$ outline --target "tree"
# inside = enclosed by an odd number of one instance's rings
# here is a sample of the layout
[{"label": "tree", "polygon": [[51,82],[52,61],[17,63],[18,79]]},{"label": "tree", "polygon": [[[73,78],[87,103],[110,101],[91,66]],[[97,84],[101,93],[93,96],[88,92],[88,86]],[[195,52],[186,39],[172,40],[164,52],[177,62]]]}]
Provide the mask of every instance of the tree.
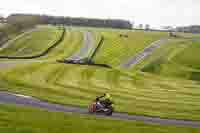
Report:
[{"label": "tree", "polygon": [[[101,27],[107,27],[125,29],[132,29],[132,23],[126,20],[116,19],[98,19],[84,18],[66,17],[61,16],[59,17],[43,15],[31,14],[13,14],[8,17],[8,21],[11,23],[17,23],[22,24],[23,22],[23,26],[27,26],[25,25],[28,24],[28,26],[35,23],[35,21],[39,20],[39,23],[46,24],[63,25],[73,26],[71,25],[78,26],[84,26]],[[37,21],[36,23],[38,23]]]},{"label": "tree", "polygon": [[1,14],[0,16],[0,22],[3,22],[4,20],[4,18]]},{"label": "tree", "polygon": [[135,22],[133,21],[130,23],[132,24],[132,28],[136,27],[135,26]]},{"label": "tree", "polygon": [[142,29],[143,29],[143,24],[139,24],[139,28]]},{"label": "tree", "polygon": [[39,17],[40,16],[28,15],[20,15],[14,14],[7,17],[7,19],[8,23],[14,25],[20,29],[20,30],[34,27],[36,24],[40,24],[41,23]]},{"label": "tree", "polygon": [[148,24],[145,25],[145,29],[146,31],[150,30],[150,25]]},{"label": "tree", "polygon": [[162,28],[168,31],[174,31],[174,28],[171,26],[163,26]]}]

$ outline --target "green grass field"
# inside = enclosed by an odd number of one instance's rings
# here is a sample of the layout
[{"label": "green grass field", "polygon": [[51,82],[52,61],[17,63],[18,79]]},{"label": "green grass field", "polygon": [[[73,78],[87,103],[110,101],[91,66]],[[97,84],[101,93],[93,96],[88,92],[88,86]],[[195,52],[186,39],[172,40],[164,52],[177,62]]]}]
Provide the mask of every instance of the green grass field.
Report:
[{"label": "green grass field", "polygon": [[131,77],[118,71],[104,68],[74,65],[68,65],[56,63],[50,63],[46,62],[44,63],[35,63],[23,65],[9,69],[0,73],[1,81],[0,85],[3,89],[7,88],[7,90],[33,96],[41,99],[63,104],[74,105],[85,107],[98,95],[101,95],[105,92],[109,92],[114,96],[116,111],[123,112],[129,112],[130,114],[134,114],[172,118],[181,119],[200,120],[198,109],[200,109],[199,96],[200,92],[198,82],[185,80],[166,78],[148,74],[136,74],[135,76]]},{"label": "green grass field", "polygon": [[[84,33],[89,30],[82,28],[81,29],[74,27],[76,28],[72,28],[74,29],[67,27],[66,30],[66,32],[64,40],[55,48],[48,53],[49,54],[44,57],[39,58],[46,61],[47,59],[52,61],[60,59],[61,60],[71,56],[77,52],[79,52],[84,42],[83,43]],[[92,36],[92,41],[93,45],[92,46],[89,50],[86,56],[89,57],[90,57],[93,52],[93,49],[95,49],[100,40],[100,36],[101,37],[99,33],[93,30],[94,31],[90,31],[90,32]]]},{"label": "green grass field", "polygon": [[63,31],[55,27],[39,27],[32,32],[28,34],[24,35],[24,37],[22,38],[17,39],[17,40],[10,44],[9,45],[9,46],[1,50],[0,53],[1,56],[25,56],[36,55],[41,53],[54,44],[58,37],[59,39]]},{"label": "green grass field", "polygon": [[[86,54],[86,58],[92,57],[90,56],[92,55],[95,48],[96,48],[100,41],[102,35],[101,32],[103,29],[99,28],[84,27],[67,27],[67,29],[70,29],[72,31],[80,32],[80,30],[83,35],[85,32],[90,32],[92,36],[92,48],[90,48],[87,55]],[[77,50],[81,49],[80,48],[80,47],[76,49]],[[74,51],[73,53],[75,53]],[[81,44],[82,46],[82,43]]]},{"label": "green grass field", "polygon": [[200,34],[184,33],[178,33],[180,32],[176,33],[178,36],[182,37],[193,40],[199,40],[200,38]]},{"label": "green grass field", "polygon": [[200,79],[200,69],[199,71],[200,65],[199,58],[200,43],[196,42],[187,41],[181,40],[173,40],[175,41],[171,41],[167,49],[165,47],[165,52],[162,50],[159,52],[163,54],[160,56],[156,56],[160,58],[155,59],[148,63],[146,65],[143,69],[143,71],[148,72],[154,73],[159,75],[166,76],[170,77],[171,76],[175,78],[182,78],[191,80],[195,80],[199,81]]},{"label": "green grass field", "polygon": [[[192,120],[200,120],[199,112],[200,106],[199,73],[199,69],[198,52],[200,49],[198,42],[192,42],[188,39],[172,39],[165,45],[157,49],[150,55],[133,67],[126,70],[121,70],[117,68],[122,62],[133,56],[151,43],[167,35],[166,33],[154,32],[147,32],[123,30],[105,29],[74,27],[67,27],[64,40],[56,47],[45,56],[38,59],[34,62],[30,63],[17,64],[1,71],[0,72],[0,90],[5,90],[35,97],[43,100],[47,100],[54,103],[69,105],[74,105],[82,107],[87,107],[90,102],[97,96],[107,92],[111,93],[113,97],[115,105],[116,112],[127,112],[131,114],[154,116],[165,118]],[[83,41],[83,32],[90,31],[93,37],[93,47],[97,46],[101,36],[104,35],[105,41],[93,60],[96,63],[104,63],[113,66],[115,69],[110,69],[94,66],[62,64],[56,62],[55,60],[69,57],[81,49]],[[43,38],[46,43],[47,41],[46,36],[51,33],[56,33],[57,29],[49,26],[47,31],[43,33],[44,37],[38,37],[36,33],[30,40],[34,40]],[[105,125],[95,125],[96,118],[80,116],[84,120],[95,124],[91,126],[101,131],[99,128]],[[34,52],[28,49],[32,49],[32,45],[39,51],[44,48],[38,42],[34,42],[37,44],[31,43],[31,47],[27,47],[28,54],[33,54]],[[70,121],[76,122],[81,119],[76,116],[68,116]],[[18,49],[26,38],[26,37],[15,42],[19,45],[13,45]],[[127,34],[129,38],[120,38],[118,34]],[[129,132],[133,127],[128,126],[126,130],[120,132]],[[178,132],[180,129],[173,128],[168,130]],[[12,54],[18,50],[14,49],[7,52]],[[110,131],[114,131],[111,125],[107,127]],[[78,132],[74,126],[70,130]],[[157,132],[168,132],[162,129]],[[5,109],[14,107],[3,106]],[[92,127],[91,131],[87,130],[88,133],[94,131]],[[49,27],[53,31],[49,33]],[[113,123],[109,120],[107,124]],[[89,51],[88,56],[92,53]],[[83,129],[87,125],[83,125]],[[186,128],[185,132],[189,131]],[[155,127],[151,130],[154,131]],[[149,127],[147,129],[151,131]],[[43,129],[45,133],[47,131]],[[141,132],[138,128],[138,132]],[[38,60],[41,62],[36,62]]]},{"label": "green grass field", "polygon": [[40,59],[45,60],[51,60],[64,59],[72,55],[80,49],[82,45],[83,40],[83,36],[82,32],[78,31],[72,30],[67,29],[66,32],[64,39],[60,44],[48,53],[45,57],[41,57]]},{"label": "green grass field", "polygon": [[7,39],[11,39],[21,33],[22,31],[19,30],[16,26],[8,24],[0,24],[0,32],[2,32],[6,34],[7,35]]},{"label": "green grass field", "polygon": [[[162,33],[156,32],[157,33],[152,32],[132,31],[118,31],[113,30],[109,31],[102,31],[102,34],[105,38],[105,40],[101,48],[98,52],[97,56],[94,59],[95,62],[104,64],[108,64],[115,67],[119,66],[122,62],[133,56],[149,45],[153,42],[158,40],[162,38],[162,37],[166,37],[168,35],[166,33]],[[120,37],[120,34],[127,35],[128,35],[128,38],[122,37]]]},{"label": "green grass field", "polygon": [[180,39],[171,39],[159,48],[155,49],[152,53],[153,54],[151,54],[142,60],[134,66],[129,68],[132,72],[139,71],[141,71],[141,69],[145,68],[160,58],[164,57],[165,55],[167,59],[167,56],[170,52],[174,50],[179,49],[179,45],[181,48],[182,43],[190,43],[189,41]]},{"label": "green grass field", "polygon": [[196,69],[200,69],[199,53],[200,49],[200,41],[199,43],[195,42],[197,43],[193,43],[189,46],[184,49],[173,58],[172,61],[182,65]]},{"label": "green grass field", "polygon": [[60,132],[81,133],[108,133],[115,133],[113,132],[122,133],[142,133],[146,132],[151,133],[178,133],[178,132],[185,133],[198,133],[199,129],[188,128],[186,127],[164,126],[152,124],[146,124],[139,122],[132,122],[126,121],[114,120],[107,118],[97,118],[94,116],[82,115],[74,114],[70,114],[47,112],[46,110],[27,108],[22,107],[18,108],[14,106],[0,105],[1,110],[0,111],[0,131],[4,133],[24,133],[28,132],[35,133],[56,133]]}]

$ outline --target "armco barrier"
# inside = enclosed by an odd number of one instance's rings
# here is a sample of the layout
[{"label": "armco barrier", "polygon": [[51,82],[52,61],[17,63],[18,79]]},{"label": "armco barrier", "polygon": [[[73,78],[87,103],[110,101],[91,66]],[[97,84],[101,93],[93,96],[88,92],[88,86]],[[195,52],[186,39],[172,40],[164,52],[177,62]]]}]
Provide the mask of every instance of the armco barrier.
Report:
[{"label": "armco barrier", "polygon": [[104,41],[104,36],[101,36],[101,38],[96,48],[90,58],[91,62],[92,60],[96,55],[96,54],[100,48]]}]

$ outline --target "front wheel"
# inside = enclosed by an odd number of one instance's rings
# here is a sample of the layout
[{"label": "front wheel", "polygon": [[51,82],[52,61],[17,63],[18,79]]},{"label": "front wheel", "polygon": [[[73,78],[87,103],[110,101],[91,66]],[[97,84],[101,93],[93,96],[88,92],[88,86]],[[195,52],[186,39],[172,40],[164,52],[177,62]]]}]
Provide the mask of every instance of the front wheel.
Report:
[{"label": "front wheel", "polygon": [[105,112],[104,111],[105,115],[110,116],[112,115],[113,111],[112,105],[111,107],[109,107]]}]

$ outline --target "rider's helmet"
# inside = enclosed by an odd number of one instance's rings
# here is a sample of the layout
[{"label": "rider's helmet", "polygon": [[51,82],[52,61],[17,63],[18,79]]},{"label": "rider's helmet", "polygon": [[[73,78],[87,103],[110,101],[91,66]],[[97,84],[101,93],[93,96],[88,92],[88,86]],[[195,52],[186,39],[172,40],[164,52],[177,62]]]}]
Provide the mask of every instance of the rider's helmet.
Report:
[{"label": "rider's helmet", "polygon": [[108,93],[104,93],[104,97],[107,101],[108,100],[112,101],[112,98],[110,94]]}]

